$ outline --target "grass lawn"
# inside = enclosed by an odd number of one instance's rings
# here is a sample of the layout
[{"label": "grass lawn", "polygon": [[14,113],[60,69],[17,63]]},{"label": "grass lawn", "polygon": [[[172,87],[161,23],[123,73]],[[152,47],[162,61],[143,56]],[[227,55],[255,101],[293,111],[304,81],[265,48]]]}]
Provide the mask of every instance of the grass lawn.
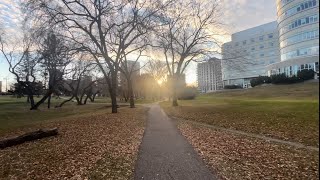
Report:
[{"label": "grass lawn", "polygon": [[196,121],[227,128],[265,135],[272,137],[298,142],[308,145],[315,146],[319,146],[319,83],[310,83],[312,82],[289,85],[274,85],[254,88],[246,90],[238,90],[226,91],[202,95],[193,100],[183,101],[179,101],[180,107],[172,107],[169,101],[160,104],[169,115],[188,120]]},{"label": "grass lawn", "polygon": [[[10,131],[18,127],[29,125],[43,121],[49,120],[55,118],[62,118],[73,115],[79,114],[83,114],[91,112],[97,109],[102,109],[108,105],[104,104],[101,104],[102,99],[98,99],[99,103],[94,103],[94,104],[78,106],[73,102],[69,102],[61,108],[54,108],[55,105],[57,105],[65,99],[60,99],[52,98],[52,102],[51,109],[46,109],[46,104],[42,104],[38,110],[34,111],[30,111],[29,108],[30,108],[28,103],[26,103],[26,98],[19,98],[0,96],[0,134],[3,132]],[[36,98],[36,102],[40,99]]]},{"label": "grass lawn", "polygon": [[[54,108],[48,110],[44,106],[36,111],[30,111],[24,99],[14,99],[7,97],[1,97],[0,104],[0,139],[20,134],[42,128],[49,128],[58,127],[59,135],[55,137],[46,138],[7,148],[0,150],[0,179],[130,179],[133,175],[134,166],[139,146],[144,132],[146,108],[138,107],[134,109],[126,107],[120,107],[118,114],[112,114],[108,104],[102,103],[95,103],[79,106],[74,103],[70,103],[58,109]],[[61,100],[54,100],[53,106]]]}]

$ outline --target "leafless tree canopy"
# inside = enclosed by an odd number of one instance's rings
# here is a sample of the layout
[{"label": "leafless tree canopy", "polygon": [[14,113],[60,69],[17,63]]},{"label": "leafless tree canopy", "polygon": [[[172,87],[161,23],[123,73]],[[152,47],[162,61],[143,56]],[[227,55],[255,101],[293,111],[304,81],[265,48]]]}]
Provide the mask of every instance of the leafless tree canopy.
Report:
[{"label": "leafless tree canopy", "polygon": [[[213,47],[217,42],[214,37],[215,36],[214,27],[219,25],[218,20],[218,1],[179,0],[170,6],[168,10],[164,12],[163,20],[163,26],[159,27],[157,31],[157,37],[160,37],[156,46],[162,51],[165,57],[167,68],[174,84],[184,72],[191,61],[204,58],[205,56],[214,52]],[[178,105],[175,92],[177,87],[173,86],[173,105]]]},{"label": "leafless tree canopy", "polygon": [[[104,0],[100,1],[82,0],[59,0],[55,1],[47,0],[29,0],[26,4],[27,9],[37,18],[37,22],[47,25],[44,27],[50,27],[59,28],[65,31],[64,35],[66,39],[73,41],[79,44],[81,49],[91,54],[93,58],[97,63],[109,84],[109,89],[113,105],[112,112],[117,112],[116,97],[117,79],[117,75],[121,61],[121,56],[128,51],[134,51],[143,40],[143,36],[153,27],[155,14],[166,6],[162,1],[158,0],[151,1],[129,0],[114,1]],[[39,15],[43,20],[39,22]]]}]

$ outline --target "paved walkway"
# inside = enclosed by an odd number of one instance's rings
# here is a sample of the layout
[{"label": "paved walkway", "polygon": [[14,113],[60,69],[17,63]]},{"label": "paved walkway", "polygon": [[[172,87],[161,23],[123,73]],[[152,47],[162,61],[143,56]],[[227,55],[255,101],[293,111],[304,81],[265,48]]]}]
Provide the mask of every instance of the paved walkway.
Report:
[{"label": "paved walkway", "polygon": [[148,120],[147,125],[138,156],[135,171],[135,180],[139,180],[143,179],[148,180],[210,180],[216,179],[207,168],[201,159],[194,150],[192,146],[188,142],[181,134],[171,120],[166,115],[158,105],[151,105],[148,115]]}]

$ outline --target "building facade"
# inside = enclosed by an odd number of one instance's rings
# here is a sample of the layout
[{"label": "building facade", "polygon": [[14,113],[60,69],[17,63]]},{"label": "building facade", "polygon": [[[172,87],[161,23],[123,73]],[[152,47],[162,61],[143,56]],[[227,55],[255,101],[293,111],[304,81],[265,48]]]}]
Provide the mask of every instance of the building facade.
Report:
[{"label": "building facade", "polygon": [[222,49],[222,67],[223,81],[224,85],[238,85],[247,88],[251,87],[250,82],[251,79],[260,76],[267,76],[266,66],[270,64],[276,63],[280,61],[279,40],[279,34],[277,28],[277,22],[275,21],[252,28],[233,34],[232,33],[231,41],[223,44]]},{"label": "building facade", "polygon": [[197,64],[197,75],[198,87],[199,91],[203,93],[212,92],[223,89],[222,77],[221,66],[221,60],[216,58],[212,58],[205,62]]},{"label": "building facade", "polygon": [[319,77],[319,0],[277,0],[277,9],[279,37],[280,47],[281,61],[277,63],[271,64],[267,66],[268,75],[284,73],[288,76],[296,75],[299,70],[308,69],[312,69],[317,72],[316,77]]}]

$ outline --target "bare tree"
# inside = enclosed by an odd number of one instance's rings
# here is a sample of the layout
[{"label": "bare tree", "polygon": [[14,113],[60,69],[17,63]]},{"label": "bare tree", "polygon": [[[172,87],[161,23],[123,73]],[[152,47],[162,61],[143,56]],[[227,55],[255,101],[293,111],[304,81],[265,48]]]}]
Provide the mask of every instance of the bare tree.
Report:
[{"label": "bare tree", "polygon": [[172,82],[172,102],[173,106],[178,106],[177,97],[177,84],[186,69],[191,62],[198,59],[202,59],[207,55],[214,52],[213,47],[218,43],[215,39],[216,35],[212,28],[219,25],[218,20],[218,8],[219,1],[217,0],[212,1],[188,0],[177,0],[163,15],[163,25],[158,30],[157,37],[159,37],[158,45],[163,52],[170,78]]},{"label": "bare tree", "polygon": [[106,0],[95,1],[87,0],[59,0],[55,1],[47,0],[29,0],[27,4],[29,11],[33,13],[37,19],[43,18],[47,27],[51,25],[62,28],[65,32],[66,38],[81,45],[83,50],[89,52],[97,63],[103,74],[108,84],[109,89],[112,102],[112,112],[117,114],[117,85],[118,87],[117,76],[121,60],[120,56],[127,50],[129,46],[142,36],[148,32],[154,20],[154,15],[166,5],[161,1],[156,1],[124,0],[120,1],[116,0],[112,1]]},{"label": "bare tree", "polygon": [[0,50],[2,54],[7,62],[9,66],[9,72],[15,76],[17,82],[17,86],[22,92],[27,94],[28,103],[29,101],[32,108],[35,104],[34,95],[38,90],[38,86],[39,82],[37,82],[37,68],[39,68],[39,63],[38,59],[31,50],[32,48],[32,42],[30,37],[26,33],[21,43],[19,41],[19,45],[15,37],[8,37],[12,41],[5,40],[5,34],[1,32],[0,37]]},{"label": "bare tree", "polygon": [[147,65],[145,66],[144,70],[149,74],[151,74],[158,83],[161,84],[167,80],[168,71],[165,60],[164,62],[158,59],[151,59],[153,60],[149,60]]},{"label": "bare tree", "polygon": [[[96,80],[92,81],[92,77],[89,73],[96,68],[96,64],[88,59],[85,59],[86,56],[83,53],[79,58],[78,60],[73,60],[75,61],[71,62],[72,66],[73,67],[69,69],[71,75],[70,79],[67,79],[63,81],[61,89],[64,93],[70,93],[71,97],[68,99],[64,101],[57,106],[55,107],[61,107],[66,103],[70,101],[75,98],[77,102],[78,105],[81,105],[86,104],[86,101],[92,93],[90,90],[90,88],[92,92],[92,86],[96,83]],[[83,98],[86,94],[87,96],[85,100],[83,103]]]},{"label": "bare tree", "polygon": [[121,87],[123,88],[122,90],[124,94],[125,99],[127,98],[129,99],[130,107],[133,108],[135,107],[134,96],[135,98],[133,84],[135,79],[134,78],[134,74],[142,68],[143,67],[138,66],[139,62],[138,62],[142,55],[143,49],[140,49],[139,51],[139,55],[132,61],[127,61],[129,60],[127,58],[128,54],[124,53],[122,58],[123,58],[122,62],[120,67],[121,75],[125,77],[125,82],[127,83],[122,83],[122,86],[127,86],[125,87]]},{"label": "bare tree", "polygon": [[63,80],[63,76],[65,73],[67,66],[71,61],[72,60],[72,56],[70,47],[63,42],[62,38],[57,37],[53,32],[49,32],[44,40],[40,50],[39,51],[40,56],[41,56],[39,61],[46,72],[48,72],[49,79],[47,92],[45,94],[40,101],[35,104],[31,109],[32,110],[36,109],[43,103],[47,100],[48,100],[48,108],[50,108],[51,101],[51,97],[52,93],[57,92],[57,88]]}]

